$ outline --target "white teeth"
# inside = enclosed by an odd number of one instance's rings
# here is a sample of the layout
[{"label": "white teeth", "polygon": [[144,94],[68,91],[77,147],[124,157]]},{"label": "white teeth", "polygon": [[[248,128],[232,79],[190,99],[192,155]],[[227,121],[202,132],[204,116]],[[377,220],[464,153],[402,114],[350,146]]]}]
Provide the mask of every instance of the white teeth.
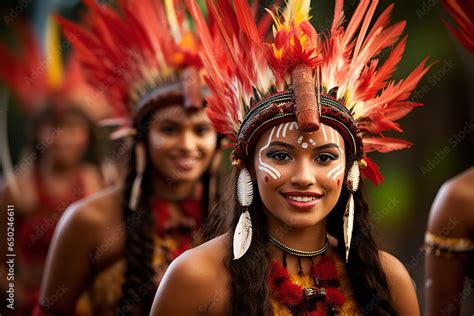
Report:
[{"label": "white teeth", "polygon": [[299,202],[308,202],[313,201],[317,199],[316,197],[300,196],[288,196],[289,199]]}]

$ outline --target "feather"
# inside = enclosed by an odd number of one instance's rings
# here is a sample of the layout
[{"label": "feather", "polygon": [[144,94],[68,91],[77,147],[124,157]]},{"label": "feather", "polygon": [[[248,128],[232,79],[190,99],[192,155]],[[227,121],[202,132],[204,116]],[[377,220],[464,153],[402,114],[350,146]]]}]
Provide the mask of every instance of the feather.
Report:
[{"label": "feather", "polygon": [[238,177],[237,186],[237,197],[240,205],[244,207],[247,207],[251,205],[253,200],[253,186],[250,174],[247,169],[243,168],[245,169],[241,169]]},{"label": "feather", "polygon": [[347,183],[348,187],[351,192],[355,192],[358,190],[360,178],[360,172],[359,168],[358,163],[357,161],[354,161],[348,173],[347,178]]},{"label": "feather", "polygon": [[364,152],[369,153],[367,152],[378,151],[384,153],[390,152],[395,150],[399,150],[409,148],[413,145],[412,143],[399,139],[387,137],[365,137],[364,140]]},{"label": "feather", "polygon": [[246,253],[250,246],[252,238],[252,224],[250,214],[248,210],[245,210],[241,215],[235,229],[233,240],[233,249],[234,261],[240,258]]},{"label": "feather", "polygon": [[445,21],[443,21],[445,25],[448,29],[465,48],[473,54],[474,54],[474,6],[471,1],[447,0],[443,0],[442,3],[444,7],[448,13],[454,21],[457,28]]},{"label": "feather", "polygon": [[347,203],[344,215],[343,222],[344,231],[345,253],[346,263],[348,262],[349,254],[350,249],[351,245],[353,226],[354,218],[354,201],[353,194],[350,194],[348,203]]},{"label": "feather", "polygon": [[384,183],[384,179],[377,164],[374,161],[367,157],[364,157],[365,162],[367,163],[367,167],[363,168],[361,172],[362,176],[368,179],[375,185],[383,184]]}]

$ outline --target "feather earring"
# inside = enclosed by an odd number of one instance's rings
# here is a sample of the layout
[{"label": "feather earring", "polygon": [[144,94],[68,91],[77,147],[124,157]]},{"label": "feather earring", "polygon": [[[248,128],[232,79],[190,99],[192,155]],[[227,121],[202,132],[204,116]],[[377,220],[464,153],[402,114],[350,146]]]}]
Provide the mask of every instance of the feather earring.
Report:
[{"label": "feather earring", "polygon": [[239,203],[244,209],[240,217],[235,230],[233,240],[233,248],[234,260],[241,258],[246,252],[250,246],[252,237],[252,224],[250,214],[247,207],[252,204],[253,196],[253,186],[250,174],[247,169],[244,168],[240,171],[237,183],[237,198]]},{"label": "feather earring", "polygon": [[135,150],[136,172],[136,176],[134,180],[132,185],[131,194],[129,202],[129,208],[132,210],[136,210],[141,194],[141,185],[146,163],[146,155],[144,145],[140,142],[135,145]]},{"label": "feather earring", "polygon": [[349,200],[346,206],[343,219],[344,236],[346,257],[346,263],[348,262],[349,252],[351,244],[354,216],[354,201],[353,194],[358,190],[360,179],[360,172],[358,162],[354,161],[348,173],[347,178],[346,184],[348,189],[350,193]]}]

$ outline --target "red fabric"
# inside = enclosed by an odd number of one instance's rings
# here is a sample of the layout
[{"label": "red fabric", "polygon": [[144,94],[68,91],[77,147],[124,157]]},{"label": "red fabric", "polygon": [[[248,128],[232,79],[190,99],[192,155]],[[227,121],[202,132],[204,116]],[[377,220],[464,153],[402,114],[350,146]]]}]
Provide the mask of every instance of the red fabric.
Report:
[{"label": "red fabric", "polygon": [[48,251],[49,247],[56,225],[65,209],[73,202],[83,198],[85,192],[82,180],[78,172],[77,177],[73,186],[74,190],[66,196],[54,196],[50,195],[39,174],[35,171],[34,178],[38,202],[36,209],[32,211],[30,215],[23,217],[19,217],[16,223],[18,235],[18,244],[19,256],[26,262],[44,262]]},{"label": "red fabric", "polygon": [[32,312],[31,316],[58,316],[58,315],[52,312],[47,311],[47,310],[38,304],[34,307],[34,308]]}]

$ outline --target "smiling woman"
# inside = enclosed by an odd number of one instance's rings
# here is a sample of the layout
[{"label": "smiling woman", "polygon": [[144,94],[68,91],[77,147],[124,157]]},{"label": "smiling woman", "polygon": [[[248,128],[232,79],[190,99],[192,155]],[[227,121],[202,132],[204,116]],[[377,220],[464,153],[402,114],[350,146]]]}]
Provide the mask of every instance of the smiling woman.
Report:
[{"label": "smiling woman", "polygon": [[[232,184],[224,200],[223,213],[229,214],[229,224],[223,228],[224,234],[185,253],[172,263],[157,291],[152,310],[152,315],[358,315],[419,315],[419,309],[413,285],[405,268],[396,258],[378,249],[372,235],[368,207],[361,174],[376,183],[383,181],[378,166],[365,155],[371,151],[386,152],[409,147],[411,143],[383,136],[385,130],[401,131],[395,121],[409,113],[415,104],[405,101],[428,69],[423,61],[404,81],[397,83],[388,80],[399,61],[404,48],[404,40],[397,44],[385,63],[379,66],[377,56],[384,49],[397,43],[404,28],[404,22],[389,26],[391,6],[372,24],[377,1],[361,1],[346,29],[342,26],[344,1],[336,0],[334,19],[329,34],[321,39],[309,22],[310,1],[289,0],[284,12],[274,15],[274,43],[262,42],[256,23],[252,19],[247,1],[235,0],[232,5],[207,1],[210,20],[217,24],[218,34],[210,34],[216,27],[208,27],[195,2],[191,0],[187,2],[205,49],[202,56],[210,92],[207,112],[217,131],[227,135],[234,143]],[[186,290],[191,288],[194,293],[190,297]]]},{"label": "smiling woman", "polygon": [[[115,117],[126,123],[113,136],[129,136],[134,142],[123,183],[71,207],[61,219],[50,250],[38,308],[37,315],[71,315],[81,294],[87,291],[92,315],[144,315],[149,313],[156,288],[170,263],[184,251],[200,243],[204,221],[215,197],[215,170],[218,163],[216,152],[218,145],[217,135],[203,109],[204,101],[201,96],[204,84],[200,79],[200,65],[197,43],[189,29],[183,5],[177,1],[165,3],[160,0],[120,1],[118,8],[98,4],[93,1],[84,1],[88,9],[87,23],[81,25],[59,18],[65,34],[77,51],[78,57],[94,85],[103,89]],[[68,288],[59,300],[51,300],[60,286]]]}]

